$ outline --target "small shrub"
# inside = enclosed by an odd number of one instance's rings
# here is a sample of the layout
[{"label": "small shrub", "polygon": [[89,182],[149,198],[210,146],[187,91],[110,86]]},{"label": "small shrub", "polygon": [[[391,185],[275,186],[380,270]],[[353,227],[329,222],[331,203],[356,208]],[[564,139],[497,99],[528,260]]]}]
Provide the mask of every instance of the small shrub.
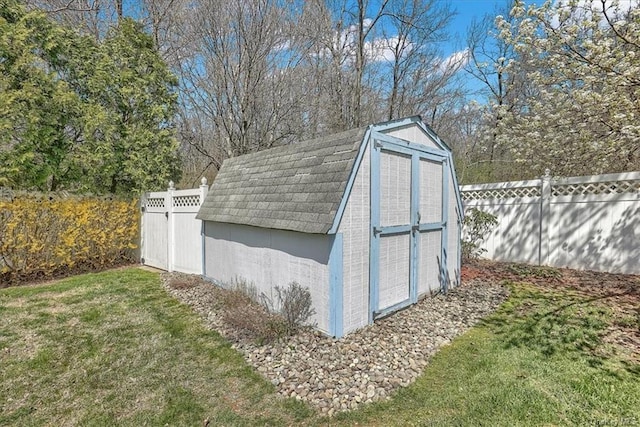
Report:
[{"label": "small shrub", "polygon": [[247,296],[252,302],[259,303],[259,298],[257,289],[256,285],[252,282],[248,282],[245,278],[236,276],[234,279],[232,279],[227,288],[233,291],[239,292]]},{"label": "small shrub", "polygon": [[481,247],[491,231],[499,224],[496,216],[480,210],[476,208],[471,208],[466,213],[463,225],[463,235],[461,248],[463,260],[477,259],[487,250]]},{"label": "small shrub", "polygon": [[282,337],[295,334],[308,323],[309,318],[315,314],[312,304],[310,291],[295,282],[291,282],[287,288],[275,287],[275,302],[264,293],[259,296],[255,285],[241,278],[236,278],[229,285],[223,297],[223,304],[225,308],[223,317],[225,322],[242,334],[256,340],[259,343],[269,342]]},{"label": "small shrub", "polygon": [[310,291],[296,282],[291,282],[285,290],[276,285],[275,289],[279,307],[279,311],[285,320],[289,333],[293,334],[306,325],[311,316],[315,315],[315,310],[312,306],[312,300]]},{"label": "small shrub", "polygon": [[267,311],[261,306],[253,302],[247,297],[235,291],[230,291],[225,298],[225,307],[223,313],[223,321],[241,336],[243,336],[260,344],[271,342],[285,335],[285,323],[283,319]]},{"label": "small shrub", "polygon": [[247,281],[243,278],[236,277],[226,286],[226,290],[222,293],[223,317],[224,322],[242,336],[261,344],[273,341],[288,334],[285,320],[279,314],[270,312],[265,305],[261,304],[255,284]]}]

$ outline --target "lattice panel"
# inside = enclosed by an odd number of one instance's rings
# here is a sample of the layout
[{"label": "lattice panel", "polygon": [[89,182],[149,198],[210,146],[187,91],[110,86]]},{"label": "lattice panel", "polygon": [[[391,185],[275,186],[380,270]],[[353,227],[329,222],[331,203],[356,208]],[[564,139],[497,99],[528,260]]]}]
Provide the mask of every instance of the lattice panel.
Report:
[{"label": "lattice panel", "polygon": [[540,187],[535,186],[533,187],[527,187],[509,188],[499,189],[477,190],[466,191],[462,192],[462,199],[465,200],[499,199],[533,197],[541,197]]},{"label": "lattice panel", "polygon": [[552,196],[563,196],[586,195],[613,194],[632,193],[640,191],[640,181],[636,180],[632,180],[628,181],[617,181],[593,183],[567,184],[552,185]]},{"label": "lattice panel", "polygon": [[149,198],[146,203],[147,207],[157,208],[161,208],[165,207],[165,199],[163,198]]},{"label": "lattice panel", "polygon": [[188,207],[199,206],[200,204],[200,196],[198,195],[192,195],[190,196],[179,196],[174,198],[173,201],[173,206],[176,207]]}]

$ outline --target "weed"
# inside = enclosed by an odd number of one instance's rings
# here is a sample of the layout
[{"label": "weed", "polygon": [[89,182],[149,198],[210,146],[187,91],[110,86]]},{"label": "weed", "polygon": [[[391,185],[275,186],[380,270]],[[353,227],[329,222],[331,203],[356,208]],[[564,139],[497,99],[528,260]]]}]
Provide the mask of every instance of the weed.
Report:
[{"label": "weed", "polygon": [[466,213],[463,225],[464,229],[461,248],[463,259],[468,260],[479,258],[487,250],[480,246],[485,241],[489,234],[498,224],[497,217],[489,213],[480,210],[476,208],[471,208]]}]

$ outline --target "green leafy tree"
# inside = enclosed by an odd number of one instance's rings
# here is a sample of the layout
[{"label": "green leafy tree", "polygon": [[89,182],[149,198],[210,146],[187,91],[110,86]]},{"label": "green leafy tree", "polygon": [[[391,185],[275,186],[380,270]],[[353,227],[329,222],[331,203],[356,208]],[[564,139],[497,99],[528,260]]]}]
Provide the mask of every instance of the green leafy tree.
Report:
[{"label": "green leafy tree", "polygon": [[131,189],[145,190],[165,187],[170,179],[178,180],[180,172],[178,154],[178,146],[173,125],[177,102],[177,80],[157,53],[152,38],[143,31],[142,26],[126,17],[114,28],[99,49],[87,75],[86,94],[92,101],[91,109],[95,113],[87,118],[85,124],[86,143],[82,150],[81,162],[86,169],[97,171],[91,184],[96,188],[104,188],[114,193],[127,191]]},{"label": "green leafy tree", "polygon": [[52,22],[39,10],[26,11],[16,0],[3,0],[0,4],[0,185],[29,189],[50,190],[66,189],[102,192],[124,193],[164,187],[169,179],[179,179],[178,144],[174,136],[173,119],[175,115],[177,81],[159,56],[151,38],[132,20],[122,19],[101,44]]},{"label": "green leafy tree", "polygon": [[73,169],[68,154],[73,143],[74,129],[81,114],[80,99],[60,76],[67,64],[64,54],[73,50],[73,39],[67,30],[49,22],[43,14],[37,11],[25,12],[16,2],[8,1],[0,5],[0,185],[55,190],[71,174]]}]

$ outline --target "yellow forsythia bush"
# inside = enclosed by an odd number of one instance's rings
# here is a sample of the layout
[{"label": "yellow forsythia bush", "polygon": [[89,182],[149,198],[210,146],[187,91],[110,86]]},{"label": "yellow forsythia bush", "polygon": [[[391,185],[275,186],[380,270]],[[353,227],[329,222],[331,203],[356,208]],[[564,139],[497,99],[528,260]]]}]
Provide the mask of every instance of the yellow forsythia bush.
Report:
[{"label": "yellow forsythia bush", "polygon": [[137,200],[121,200],[93,197],[76,197],[60,198],[53,196],[19,195],[9,200],[0,199],[0,287],[7,286],[19,281],[67,273],[68,271],[98,269],[133,261],[139,235],[139,214]]}]

